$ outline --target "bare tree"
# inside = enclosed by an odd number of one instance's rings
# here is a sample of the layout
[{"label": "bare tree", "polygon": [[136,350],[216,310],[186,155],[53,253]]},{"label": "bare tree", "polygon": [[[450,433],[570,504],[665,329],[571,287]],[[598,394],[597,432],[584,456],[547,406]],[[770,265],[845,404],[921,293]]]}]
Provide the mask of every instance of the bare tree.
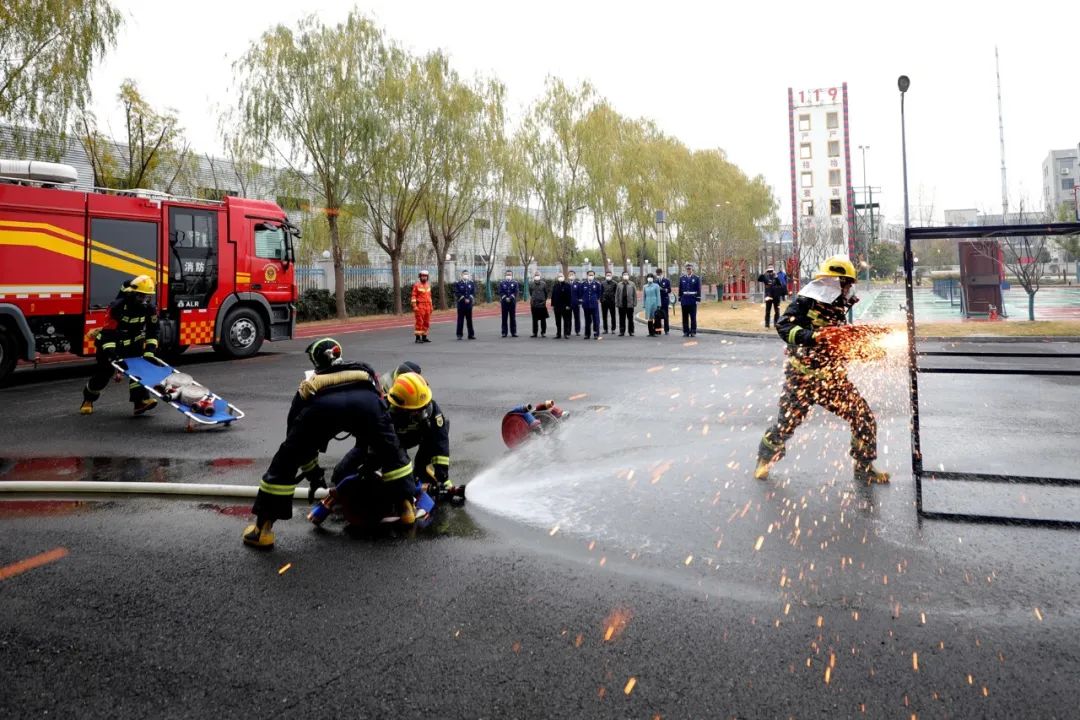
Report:
[{"label": "bare tree", "polygon": [[[1035,321],[1035,296],[1040,289],[1046,268],[1046,261],[1049,256],[1047,235],[1034,234],[1015,237],[1006,237],[1000,238],[1002,252],[998,255],[995,251],[986,251],[983,244],[976,244],[979,253],[990,258],[1005,268],[1024,289],[1028,296],[1028,320]],[[1052,223],[1052,215],[1047,213],[1033,214],[1025,214],[1025,200],[1021,199],[1015,225]]]}]

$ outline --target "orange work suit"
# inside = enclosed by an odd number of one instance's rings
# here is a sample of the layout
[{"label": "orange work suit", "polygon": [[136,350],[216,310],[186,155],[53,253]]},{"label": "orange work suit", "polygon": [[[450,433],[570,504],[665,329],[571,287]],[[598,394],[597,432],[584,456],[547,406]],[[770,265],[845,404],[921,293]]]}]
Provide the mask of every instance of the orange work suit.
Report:
[{"label": "orange work suit", "polygon": [[429,332],[432,309],[431,287],[429,283],[417,282],[412,286],[411,303],[415,318],[415,336],[426,336]]}]

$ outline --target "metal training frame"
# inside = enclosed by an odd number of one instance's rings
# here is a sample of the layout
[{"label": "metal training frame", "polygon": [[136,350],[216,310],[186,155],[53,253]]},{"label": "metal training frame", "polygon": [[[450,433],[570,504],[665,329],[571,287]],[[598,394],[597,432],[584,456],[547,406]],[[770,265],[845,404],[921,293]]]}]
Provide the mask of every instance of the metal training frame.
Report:
[{"label": "metal training frame", "polygon": [[912,240],[945,239],[954,240],[1007,238],[1035,235],[1055,237],[1080,234],[1080,222],[1055,224],[969,227],[905,228],[904,263],[906,294],[906,314],[909,355],[908,359],[911,409],[912,472],[916,488],[916,507],[919,520],[928,519],[1080,529],[1080,521],[1020,517],[925,510],[923,505],[922,486],[924,475],[930,480],[1008,483],[1054,486],[1080,487],[1080,478],[1059,478],[948,471],[925,471],[921,447],[918,380],[919,373],[931,373],[1064,376],[1080,377],[1080,369],[1063,370],[1031,369],[1018,367],[994,368],[965,367],[947,368],[924,368],[919,365],[919,357],[1031,358],[1080,359],[1080,353],[918,351],[916,343],[913,292],[914,255],[912,248]]}]

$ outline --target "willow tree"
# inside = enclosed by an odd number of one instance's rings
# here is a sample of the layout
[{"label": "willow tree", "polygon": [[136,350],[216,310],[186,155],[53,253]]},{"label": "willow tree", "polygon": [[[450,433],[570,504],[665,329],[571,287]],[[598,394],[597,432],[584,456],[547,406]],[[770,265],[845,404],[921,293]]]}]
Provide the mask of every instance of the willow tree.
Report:
[{"label": "willow tree", "polygon": [[194,158],[174,110],[155,110],[142,96],[133,80],[128,79],[122,83],[117,98],[124,112],[124,142],[118,143],[111,139],[111,133],[104,133],[99,130],[95,116],[90,111],[82,111],[79,121],[81,126],[79,139],[91,164],[94,186],[103,188],[124,189],[145,188],[174,192],[178,181],[188,181],[184,193],[193,194],[192,182]]},{"label": "willow tree", "polygon": [[[496,81],[477,80],[469,84],[462,80],[442,53],[435,53],[427,62],[428,89],[437,103],[437,119],[431,139],[433,166],[428,191],[424,196],[424,212],[430,241],[435,254],[440,308],[446,307],[446,282],[444,277],[446,256],[462,231],[477,215],[485,203],[486,185],[492,172],[494,156],[503,134],[504,117],[503,108],[504,87]],[[491,218],[476,218],[490,229]]]},{"label": "willow tree", "polygon": [[327,27],[314,14],[301,20],[295,31],[281,24],[264,33],[234,66],[239,75],[238,134],[249,137],[267,164],[274,165],[278,159],[304,179],[312,196],[324,207],[334,265],[337,312],[338,318],[345,318],[344,250],[338,220],[364,179],[359,174],[371,169],[355,160],[369,144],[373,134],[381,127],[376,89],[384,73],[388,53],[381,30],[354,10],[343,23]]},{"label": "willow tree", "polygon": [[55,138],[64,136],[72,111],[88,106],[91,96],[89,80],[94,64],[115,44],[123,16],[106,0],[5,0],[0,5],[0,118],[20,131],[32,128],[40,133],[16,132],[16,149],[47,150],[57,154],[61,147],[48,144]]},{"label": "willow tree", "polygon": [[602,258],[602,264],[608,269],[609,250],[608,246],[611,239],[611,219],[615,212],[618,188],[616,182],[618,152],[620,133],[624,120],[605,99],[593,106],[583,119],[579,129],[584,141],[583,160],[586,172],[585,200],[593,220],[594,232]]},{"label": "willow tree", "polygon": [[587,207],[588,194],[587,190],[588,180],[585,163],[586,136],[583,130],[584,121],[595,102],[595,90],[586,82],[575,88],[568,88],[560,79],[548,77],[545,94],[530,109],[523,124],[524,156],[545,221],[548,225],[558,260],[566,273],[576,244],[570,233],[579,212]]},{"label": "willow tree", "polygon": [[374,240],[390,257],[393,280],[393,307],[395,313],[401,313],[401,259],[406,246],[408,232],[422,206],[433,177],[439,103],[431,92],[431,77],[444,67],[441,54],[436,53],[421,59],[413,56],[394,45],[388,49],[384,71],[374,89],[381,121],[362,147],[352,157],[352,162],[367,169],[355,187],[365,206],[365,221]]}]

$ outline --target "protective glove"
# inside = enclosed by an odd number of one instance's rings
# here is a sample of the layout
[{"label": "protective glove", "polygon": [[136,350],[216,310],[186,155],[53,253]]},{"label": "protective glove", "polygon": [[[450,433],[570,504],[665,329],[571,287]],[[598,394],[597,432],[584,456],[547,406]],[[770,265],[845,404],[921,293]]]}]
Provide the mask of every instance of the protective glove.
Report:
[{"label": "protective glove", "polygon": [[445,465],[434,465],[433,469],[436,482],[440,490],[446,490],[453,487],[449,479],[449,468]]},{"label": "protective glove", "polygon": [[144,359],[153,360],[155,359],[155,354],[153,350],[144,350],[143,357]]},{"label": "protective glove", "polygon": [[315,467],[301,474],[300,480],[306,479],[309,483],[308,502],[313,503],[315,499],[315,494],[318,489],[327,487],[325,480],[325,470],[321,467],[317,465]]}]

